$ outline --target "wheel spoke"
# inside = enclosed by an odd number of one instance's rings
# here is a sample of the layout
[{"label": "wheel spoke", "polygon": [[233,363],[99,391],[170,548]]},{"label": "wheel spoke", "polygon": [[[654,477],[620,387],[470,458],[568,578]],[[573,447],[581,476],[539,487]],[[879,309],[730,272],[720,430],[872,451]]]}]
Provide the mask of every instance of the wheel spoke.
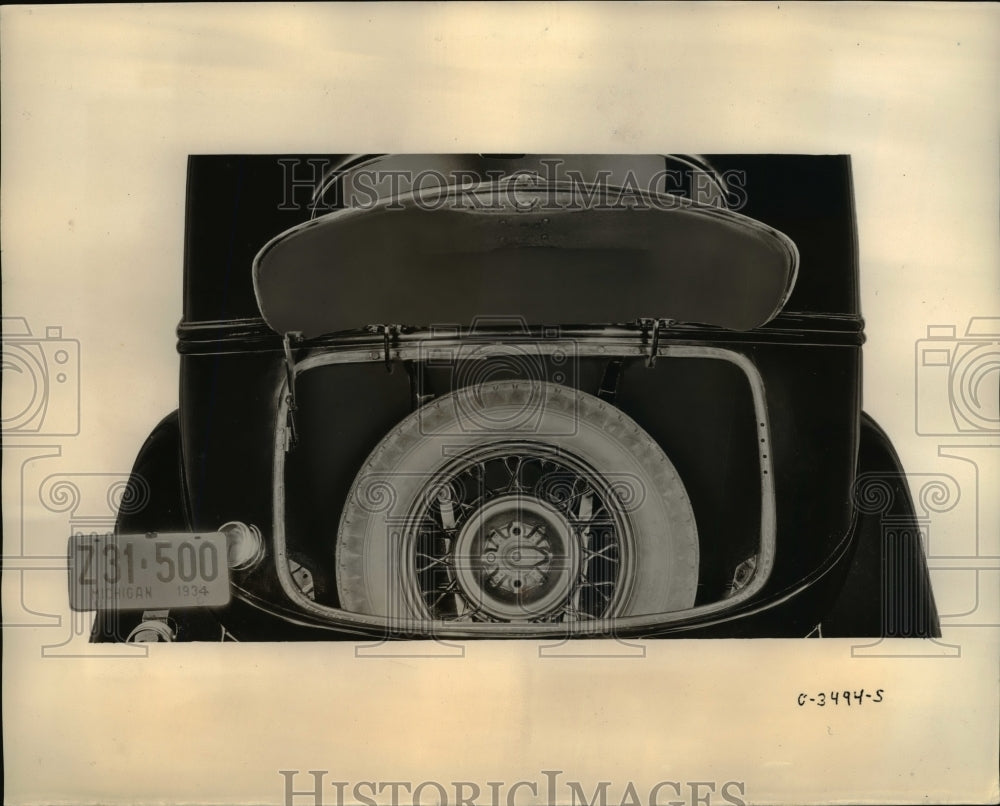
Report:
[{"label": "wheel spoke", "polygon": [[457,580],[452,580],[446,587],[440,590],[440,594],[430,606],[432,613],[439,603],[450,594],[455,592],[458,588],[458,584]]},{"label": "wheel spoke", "polygon": [[[590,526],[586,525],[580,532],[581,549],[585,552],[582,561],[582,577],[585,581],[589,566],[590,558],[594,553],[590,550],[591,539]],[[591,519],[593,511],[593,495],[589,490],[580,499],[577,511],[577,518],[580,523],[586,523]],[[573,611],[579,611],[582,588],[578,585],[573,592],[572,603]]]},{"label": "wheel spoke", "polygon": [[[510,477],[510,481],[505,490],[506,493],[516,492],[523,489],[519,480],[521,469],[524,459],[519,455],[504,457],[503,464]],[[515,463],[512,470],[511,463]]]},{"label": "wheel spoke", "polygon": [[452,617],[441,619],[447,622],[454,622],[459,621],[464,622],[468,621],[491,622],[496,621],[487,613],[483,612],[482,604],[476,605],[465,598],[460,592],[455,596],[463,599],[463,611]]},{"label": "wheel spoke", "polygon": [[453,566],[453,559],[449,553],[440,557],[434,557],[421,552],[417,552],[417,557],[421,557],[430,561],[422,567],[417,566],[415,570],[419,573],[423,573],[434,567],[439,565],[449,567]]},{"label": "wheel spoke", "polygon": [[[592,495],[592,492],[588,487],[578,492],[571,492],[561,503],[565,512],[569,515],[571,512],[573,504],[581,499]],[[575,520],[579,520],[579,518],[571,515],[569,516]]]},{"label": "wheel spoke", "polygon": [[[582,621],[602,618],[614,608],[620,576],[624,574],[620,527],[596,483],[572,465],[531,451],[530,446],[519,446],[513,451],[472,458],[442,484],[436,496],[429,500],[414,555],[415,582],[432,618],[460,622],[482,621],[502,623],[522,619],[534,622]],[[482,536],[472,543],[465,531],[484,508],[502,506],[500,499],[511,496],[511,523],[517,520],[520,531],[505,533],[506,549],[501,538]],[[574,582],[565,579],[566,595],[530,615],[492,598],[491,591],[507,591],[519,601],[561,574],[573,574]],[[544,508],[558,512],[564,527],[545,526]],[[460,571],[468,562],[485,562],[478,579]]]},{"label": "wheel spoke", "polygon": [[608,556],[606,552],[613,550],[617,551],[617,544],[611,543],[602,549],[595,551],[588,548],[584,548],[584,554],[587,559],[592,559],[596,558],[616,563],[620,562],[620,558]]},{"label": "wheel spoke", "polygon": [[605,594],[600,588],[593,585],[589,585],[585,586],[595,591],[606,603],[610,603],[611,597]]},{"label": "wheel spoke", "polygon": [[580,609],[568,602],[560,614],[568,620],[572,621],[583,620],[596,620],[597,617]]}]

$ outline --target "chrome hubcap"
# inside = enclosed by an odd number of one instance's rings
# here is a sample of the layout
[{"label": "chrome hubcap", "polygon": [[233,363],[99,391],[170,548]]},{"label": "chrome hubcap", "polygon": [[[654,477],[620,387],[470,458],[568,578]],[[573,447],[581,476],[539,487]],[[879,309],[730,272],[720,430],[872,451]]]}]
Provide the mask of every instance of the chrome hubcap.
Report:
[{"label": "chrome hubcap", "polygon": [[557,607],[568,597],[579,572],[580,550],[567,519],[554,508],[536,499],[512,495],[495,499],[483,506],[468,519],[455,544],[455,570],[459,585],[467,601],[489,615],[505,620],[535,619]]}]

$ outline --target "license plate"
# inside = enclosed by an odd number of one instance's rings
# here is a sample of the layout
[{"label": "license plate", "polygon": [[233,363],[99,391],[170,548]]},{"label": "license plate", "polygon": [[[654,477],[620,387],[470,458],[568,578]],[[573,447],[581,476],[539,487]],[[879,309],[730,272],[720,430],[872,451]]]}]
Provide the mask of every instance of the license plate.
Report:
[{"label": "license plate", "polygon": [[216,532],[195,533],[107,534],[75,535],[70,538],[68,550],[70,606],[74,610],[135,610],[222,606],[228,603],[231,597],[227,559],[226,535]]}]

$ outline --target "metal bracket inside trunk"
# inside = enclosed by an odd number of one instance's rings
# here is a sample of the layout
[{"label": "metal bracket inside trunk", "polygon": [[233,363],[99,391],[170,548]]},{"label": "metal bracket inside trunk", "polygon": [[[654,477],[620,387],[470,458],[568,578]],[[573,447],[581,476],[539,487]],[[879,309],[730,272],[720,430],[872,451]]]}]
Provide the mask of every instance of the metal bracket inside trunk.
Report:
[{"label": "metal bracket inside trunk", "polygon": [[286,451],[294,448],[297,443],[298,439],[295,423],[295,413],[297,409],[295,380],[296,381],[295,361],[292,351],[293,342],[298,342],[302,340],[302,334],[298,331],[285,333],[282,340],[283,345],[287,385],[287,394],[286,398],[287,408],[286,424],[287,428],[287,438]]},{"label": "metal bracket inside trunk", "polygon": [[638,323],[642,330],[644,338],[646,333],[651,331],[649,349],[646,365],[649,368],[655,367],[661,331],[670,327],[675,324],[676,320],[667,318],[639,318]]}]

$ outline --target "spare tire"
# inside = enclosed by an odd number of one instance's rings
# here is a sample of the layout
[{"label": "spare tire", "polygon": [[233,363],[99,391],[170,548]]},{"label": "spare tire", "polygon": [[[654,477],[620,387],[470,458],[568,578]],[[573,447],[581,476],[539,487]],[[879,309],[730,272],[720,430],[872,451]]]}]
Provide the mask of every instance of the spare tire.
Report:
[{"label": "spare tire", "polygon": [[336,577],[341,607],[352,612],[398,618],[498,622],[576,621],[671,612],[692,607],[698,587],[699,547],[693,510],[679,474],[658,444],[626,414],[592,395],[547,382],[513,380],[466,387],[445,395],[413,412],[384,437],[365,462],[349,492],[336,541]]}]

